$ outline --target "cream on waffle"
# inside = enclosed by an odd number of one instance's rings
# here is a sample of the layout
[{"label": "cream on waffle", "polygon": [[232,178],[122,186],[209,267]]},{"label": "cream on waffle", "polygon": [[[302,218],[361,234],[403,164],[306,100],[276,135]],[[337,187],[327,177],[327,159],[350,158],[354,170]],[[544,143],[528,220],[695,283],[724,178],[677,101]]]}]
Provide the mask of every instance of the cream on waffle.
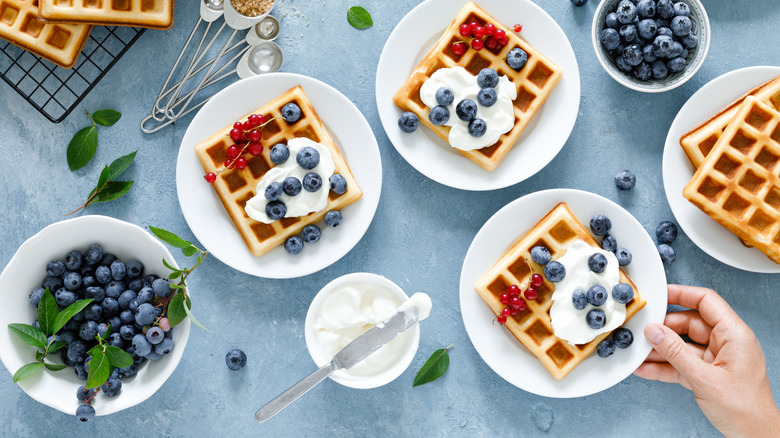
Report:
[{"label": "cream on waffle", "polygon": [[81,24],[45,24],[38,20],[37,0],[0,0],[0,37],[64,68],[71,68],[75,63],[80,52],[87,40],[92,26]]},{"label": "cream on waffle", "polygon": [[38,0],[38,13],[41,20],[47,22],[64,22],[141,27],[160,29],[168,29],[172,27],[174,16],[174,0]]},{"label": "cream on waffle", "polygon": [[680,144],[689,160],[695,169],[699,167],[712,149],[727,126],[734,118],[740,106],[747,96],[753,96],[780,111],[780,76],[771,80],[750,91],[732,103],[720,112],[702,124],[681,137]]},{"label": "cream on waffle", "polygon": [[[257,156],[246,155],[248,166],[244,169],[229,169],[218,174],[213,185],[222,203],[251,252],[257,257],[282,244],[289,237],[297,234],[307,225],[320,222],[328,211],[341,209],[359,199],[362,193],[340,151],[326,130],[319,116],[300,86],[296,86],[252,113],[262,114],[268,119],[280,116],[261,129],[263,149],[262,154]],[[285,143],[298,136],[308,138],[322,145],[329,150],[335,165],[335,172],[343,175],[347,183],[347,191],[340,195],[330,190],[326,209],[300,217],[283,218],[268,224],[252,220],[245,211],[246,202],[254,197],[257,184],[273,165],[270,159],[270,147],[278,143]],[[195,146],[195,152],[206,172],[218,173],[227,158],[227,148],[234,143],[230,137],[231,124]],[[292,124],[287,122],[281,117],[281,107],[290,102],[297,104],[301,110],[301,118]],[[329,190],[329,185],[325,176],[321,190]],[[249,115],[239,121],[245,122]]]},{"label": "cream on waffle", "polygon": [[742,241],[759,249],[775,262],[780,264],[780,164],[780,112],[753,96],[747,96],[738,108],[734,117],[683,191],[683,196],[723,226],[739,237]]},{"label": "cream on waffle", "polygon": [[[420,87],[437,69],[461,66],[475,76],[484,68],[490,67],[497,71],[499,75],[508,77],[517,89],[517,98],[512,102],[515,121],[513,128],[501,136],[495,144],[479,149],[468,151],[455,149],[488,171],[494,170],[515,144],[521,134],[560,80],[563,74],[562,70],[512,31],[505,32],[510,41],[505,47],[498,46],[494,51],[484,47],[480,52],[470,48],[461,56],[455,55],[451,48],[454,43],[465,39],[459,33],[459,27],[465,23],[477,22],[481,25],[492,23],[498,28],[505,28],[502,24],[474,3],[469,1],[461,10],[432,49],[422,60],[393,97],[394,103],[404,111],[410,111],[416,114],[421,122],[447,142],[450,127],[433,125],[428,119],[429,109],[420,99]],[[520,47],[528,54],[527,64],[518,72],[506,65],[506,57],[510,50]]]},{"label": "cream on waffle", "polygon": [[[538,264],[533,261],[530,254],[532,248],[536,246],[547,247],[554,261],[564,255],[568,247],[577,240],[581,240],[594,247],[599,247],[588,231],[571,211],[566,203],[560,202],[525,235],[506,252],[475,284],[475,290],[497,316],[505,306],[500,301],[501,294],[505,293],[510,285],[522,286],[529,283],[532,273],[544,273],[544,266]],[[591,341],[585,344],[572,345],[554,335],[549,313],[553,303],[551,299],[555,288],[554,284],[545,279],[536,300],[526,300],[527,308],[516,315],[508,317],[505,326],[530,352],[536,356],[555,379],[562,379],[595,350],[600,342],[611,334],[610,332],[599,335]],[[626,306],[626,322],[647,304],[645,299],[631,279],[620,269],[620,282],[629,284],[634,289],[634,298]]]}]

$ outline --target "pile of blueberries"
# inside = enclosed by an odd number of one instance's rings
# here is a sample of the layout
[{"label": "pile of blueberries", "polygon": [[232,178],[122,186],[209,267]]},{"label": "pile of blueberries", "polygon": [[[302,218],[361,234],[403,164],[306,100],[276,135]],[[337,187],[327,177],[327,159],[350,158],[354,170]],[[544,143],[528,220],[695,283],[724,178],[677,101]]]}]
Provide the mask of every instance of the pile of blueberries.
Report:
[{"label": "pile of blueberries", "polygon": [[[83,253],[77,250],[69,252],[64,260],[55,260],[47,263],[46,276],[41,286],[32,291],[29,298],[32,305],[36,308],[46,288],[54,292],[54,297],[61,310],[81,299],[93,299],[92,303],[74,316],[56,336],[56,340],[66,342],[68,346],[60,350],[63,364],[73,367],[79,379],[86,381],[91,357],[87,352],[98,343],[96,339],[98,335],[106,339],[106,344],[120,348],[132,355],[134,363],[127,367],[115,369],[101,389],[106,396],[113,397],[120,393],[123,379],[134,377],[139,367],[147,360],[157,360],[171,352],[174,346],[171,327],[162,313],[162,306],[156,306],[162,298],[168,297],[172,290],[168,280],[153,274],[144,275],[144,265],[135,259],[125,263],[112,254],[105,253],[100,245],[94,244]],[[94,416],[94,408],[89,405],[81,405],[76,414],[84,422]],[[87,389],[83,386],[76,392],[80,402],[88,402],[95,394],[97,389]],[[37,319],[32,325],[39,328]]]},{"label": "pile of blueberries", "polygon": [[615,11],[608,14],[605,19],[605,28],[601,31],[600,42],[621,71],[631,74],[636,78],[643,81],[666,79],[669,75],[683,71],[687,63],[689,51],[697,47],[699,41],[697,35],[693,33],[690,7],[682,1],[662,0],[620,0]]}]

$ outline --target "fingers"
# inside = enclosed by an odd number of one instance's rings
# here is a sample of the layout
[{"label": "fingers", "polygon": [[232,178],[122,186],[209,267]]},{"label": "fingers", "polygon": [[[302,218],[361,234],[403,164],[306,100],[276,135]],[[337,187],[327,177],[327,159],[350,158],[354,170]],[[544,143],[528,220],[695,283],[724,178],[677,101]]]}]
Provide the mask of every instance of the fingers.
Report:
[{"label": "fingers", "polygon": [[705,364],[694,348],[689,348],[679,335],[669,328],[660,324],[654,323],[646,326],[644,332],[646,338],[661,357],[677,370],[684,380],[691,382],[695,382],[703,373]]},{"label": "fingers", "polygon": [[686,334],[692,340],[697,343],[705,345],[709,343],[712,327],[704,321],[699,312],[694,310],[673,312],[667,314],[665,318],[664,324],[678,334]]},{"label": "fingers", "polygon": [[720,322],[735,319],[741,322],[739,317],[722,297],[712,290],[700,287],[680,285],[668,285],[668,294],[669,304],[677,304],[686,308],[699,310],[702,318],[706,323],[713,327]]},{"label": "fingers", "polygon": [[646,362],[639,366],[634,372],[635,375],[644,379],[660,381],[668,383],[678,383],[687,388],[691,389],[689,382],[671,365],[667,363],[648,363]]},{"label": "fingers", "polygon": [[[685,348],[690,349],[692,353],[706,362],[711,363],[711,360],[709,361],[706,360],[706,356],[712,356],[707,354],[707,348],[704,346],[688,343],[685,346]],[[655,362],[659,363],[663,362],[667,362],[665,358],[657,351],[653,349],[648,356],[644,362]]]}]

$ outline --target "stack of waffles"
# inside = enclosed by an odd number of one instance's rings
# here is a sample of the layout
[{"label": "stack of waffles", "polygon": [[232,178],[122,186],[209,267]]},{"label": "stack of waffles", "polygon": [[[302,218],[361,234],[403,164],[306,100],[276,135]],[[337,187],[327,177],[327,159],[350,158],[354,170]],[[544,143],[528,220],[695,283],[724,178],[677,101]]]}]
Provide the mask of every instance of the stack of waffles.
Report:
[{"label": "stack of waffles", "polygon": [[85,43],[93,25],[129,26],[168,29],[173,25],[174,0],[0,0],[0,37],[64,68],[72,67]]},{"label": "stack of waffles", "polygon": [[684,197],[738,237],[745,245],[757,248],[775,262],[780,263],[780,78],[779,76],[742,97],[703,124],[682,137],[680,143],[697,172],[683,190]]}]

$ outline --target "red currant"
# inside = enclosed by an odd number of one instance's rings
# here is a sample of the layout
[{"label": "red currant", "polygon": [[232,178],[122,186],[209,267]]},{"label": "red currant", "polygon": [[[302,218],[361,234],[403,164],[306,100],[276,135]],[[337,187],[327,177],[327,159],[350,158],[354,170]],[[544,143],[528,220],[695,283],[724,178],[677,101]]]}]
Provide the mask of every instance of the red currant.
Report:
[{"label": "red currant", "polygon": [[520,33],[519,32],[522,30],[523,26],[519,24],[515,24],[513,27],[514,32]]},{"label": "red currant", "polygon": [[254,130],[249,133],[249,139],[254,142],[256,142],[260,140],[261,138],[261,134],[259,130]]},{"label": "red currant", "polygon": [[496,31],[495,29],[494,36],[499,40],[505,36],[505,30],[501,29],[497,29]]},{"label": "red currant", "polygon": [[259,115],[255,114],[253,114],[248,117],[248,122],[254,127],[258,126],[262,123]]},{"label": "red currant", "polygon": [[503,305],[507,305],[509,302],[510,296],[506,293],[500,295],[500,301]]},{"label": "red currant", "polygon": [[518,286],[514,285],[510,285],[508,288],[508,293],[510,297],[516,297],[520,294],[520,290]]},{"label": "red currant", "polygon": [[493,35],[496,29],[494,24],[490,23],[487,23],[483,28],[485,36],[486,35]]},{"label": "red currant", "polygon": [[477,22],[473,21],[474,22],[469,23],[470,29],[472,32],[475,28],[479,27],[479,24]]},{"label": "red currant", "polygon": [[499,45],[504,46],[505,46],[508,44],[509,40],[507,36],[502,37],[504,38],[499,39]]},{"label": "red currant", "polygon": [[484,29],[480,26],[478,26],[473,29],[472,34],[475,38],[482,38],[484,35]]},{"label": "red currant", "polygon": [[540,274],[536,273],[534,273],[531,278],[531,285],[532,285],[536,288],[541,287],[543,283],[543,278]]},{"label": "red currant", "polygon": [[237,128],[233,128],[230,132],[230,136],[233,141],[239,141],[241,138],[242,134],[241,130]]},{"label": "red currant", "polygon": [[224,162],[224,167],[230,169],[234,168],[234,164],[231,159],[226,159]]},{"label": "red currant", "polygon": [[517,315],[519,312],[519,310],[514,308],[510,308],[510,315],[513,316]]},{"label": "red currant", "polygon": [[209,172],[204,176],[205,180],[209,183],[211,183],[215,182],[216,178],[216,176],[213,172]]},{"label": "red currant", "polygon": [[243,123],[242,127],[244,131],[248,131],[254,128],[249,121]]},{"label": "red currant", "polygon": [[470,34],[471,30],[470,26],[467,24],[462,24],[459,28],[459,32],[461,36],[467,37]]},{"label": "red currant", "polygon": [[506,323],[507,319],[507,317],[502,315],[499,315],[496,319],[497,322],[502,325]]},{"label": "red currant", "polygon": [[243,125],[241,122],[236,122],[233,126],[234,129],[242,129]]},{"label": "red currant", "polygon": [[531,286],[529,286],[529,287],[524,293],[525,298],[532,301],[537,299],[538,295],[538,293],[536,289],[535,289]]},{"label": "red currant", "polygon": [[522,312],[522,311],[526,310],[527,306],[526,302],[524,300],[520,299],[519,299],[520,301],[519,305],[517,308],[517,310]]},{"label": "red currant", "polygon": [[505,308],[502,309],[501,315],[505,316],[505,317],[510,315],[511,311],[510,309],[505,307]]},{"label": "red currant", "polygon": [[247,165],[247,161],[244,157],[240,157],[236,160],[235,165],[239,170],[245,169]]},{"label": "red currant", "polygon": [[473,39],[471,44],[473,49],[477,51],[481,51],[484,46],[484,42],[480,39],[474,38],[476,39]]},{"label": "red currant", "polygon": [[453,53],[457,56],[461,56],[466,53],[467,47],[464,43],[454,43],[451,48]]},{"label": "red currant", "polygon": [[232,145],[228,147],[226,152],[229,159],[232,160],[238,157],[240,153],[240,149],[235,145]]},{"label": "red currant", "polygon": [[254,156],[260,155],[263,151],[263,147],[261,143],[257,142],[250,142],[247,149],[250,154]]},{"label": "red currant", "polygon": [[485,47],[490,50],[495,50],[498,46],[498,41],[495,37],[491,36],[487,37],[484,43]]},{"label": "red currant", "polygon": [[522,304],[524,304],[524,303],[521,298],[517,296],[513,296],[510,300],[509,306],[516,309],[520,310]]}]

